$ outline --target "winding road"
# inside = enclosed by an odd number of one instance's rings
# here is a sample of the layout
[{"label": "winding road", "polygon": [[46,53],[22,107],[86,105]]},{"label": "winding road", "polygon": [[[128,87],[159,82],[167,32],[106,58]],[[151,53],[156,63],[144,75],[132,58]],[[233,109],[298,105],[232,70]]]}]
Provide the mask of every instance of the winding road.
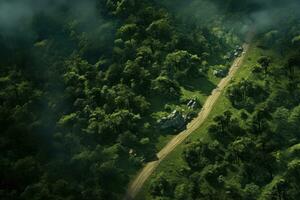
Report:
[{"label": "winding road", "polygon": [[231,67],[227,76],[220,81],[216,89],[214,89],[211,95],[207,99],[202,109],[196,118],[192,122],[187,125],[187,129],[183,131],[173,138],[157,155],[158,160],[147,163],[144,167],[130,184],[125,197],[124,196],[124,200],[130,200],[134,199],[141,189],[146,181],[158,166],[166,157],[169,154],[180,144],[192,133],[201,126],[206,119],[213,108],[214,105],[220,96],[222,92],[230,82],[236,73],[238,69],[241,65],[249,48],[249,44],[243,44],[244,51],[240,57],[236,58]]}]

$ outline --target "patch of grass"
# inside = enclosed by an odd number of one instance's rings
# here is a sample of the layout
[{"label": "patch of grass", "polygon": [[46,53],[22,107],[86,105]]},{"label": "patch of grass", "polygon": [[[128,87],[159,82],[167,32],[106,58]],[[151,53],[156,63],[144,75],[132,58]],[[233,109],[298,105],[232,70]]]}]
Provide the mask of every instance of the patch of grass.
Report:
[{"label": "patch of grass", "polygon": [[216,87],[216,83],[209,79],[213,77],[210,76],[210,71],[208,76],[205,76],[194,79],[187,79],[181,82],[182,87],[186,90],[187,90],[191,92],[201,92],[199,93],[205,96],[209,96],[212,90]]}]

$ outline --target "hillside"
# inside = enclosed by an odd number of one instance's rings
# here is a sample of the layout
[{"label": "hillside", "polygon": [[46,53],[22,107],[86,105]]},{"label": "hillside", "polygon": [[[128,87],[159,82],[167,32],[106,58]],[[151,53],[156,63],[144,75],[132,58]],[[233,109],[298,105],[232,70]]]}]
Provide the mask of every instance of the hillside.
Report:
[{"label": "hillside", "polygon": [[[0,199],[25,200],[63,199],[76,200],[122,199],[130,182],[147,163],[157,159],[157,153],[195,118],[212,92],[227,74],[231,64],[245,51],[240,47],[245,41],[246,35],[253,26],[256,30],[256,37],[247,56],[248,60],[237,73],[231,86],[227,88],[209,114],[209,119],[188,138],[188,143],[179,146],[167,159],[171,163],[179,161],[178,165],[166,171],[164,161],[144,187],[140,199],[187,199],[232,198],[253,199],[255,194],[262,198],[292,199],[298,197],[299,157],[297,150],[299,142],[297,126],[299,122],[299,97],[298,78],[300,29],[298,1],[250,0],[241,2],[237,0],[190,0],[186,1],[126,0],[21,0],[1,0],[0,5],[0,163]],[[249,174],[253,169],[258,175]]]},{"label": "hillside", "polygon": [[270,24],[268,29],[260,29],[250,47],[250,51],[246,57],[246,61],[241,67],[238,73],[216,104],[207,121],[192,135],[163,161],[150,179],[145,185],[143,190],[137,199],[252,199],[259,199],[263,200],[270,199],[299,199],[300,195],[298,190],[299,178],[299,155],[296,151],[299,145],[298,128],[299,88],[299,73],[298,68],[300,59],[298,38],[299,30],[299,17],[292,12],[282,17],[278,24]]}]

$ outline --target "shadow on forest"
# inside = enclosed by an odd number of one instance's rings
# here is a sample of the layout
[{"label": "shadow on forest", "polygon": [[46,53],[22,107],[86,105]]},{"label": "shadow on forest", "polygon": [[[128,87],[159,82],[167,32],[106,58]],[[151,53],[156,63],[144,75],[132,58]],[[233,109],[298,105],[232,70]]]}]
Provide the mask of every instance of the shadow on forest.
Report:
[{"label": "shadow on forest", "polygon": [[180,82],[180,83],[186,90],[193,91],[191,92],[199,91],[208,96],[210,95],[214,88],[215,89],[216,87],[217,86],[206,77],[200,77],[202,78],[186,79]]},{"label": "shadow on forest", "polygon": [[150,101],[151,105],[151,111],[154,112],[164,111],[164,108],[166,104],[179,104],[180,102],[180,100],[179,99],[175,99],[171,100],[172,99],[165,98],[161,96],[153,96]]}]

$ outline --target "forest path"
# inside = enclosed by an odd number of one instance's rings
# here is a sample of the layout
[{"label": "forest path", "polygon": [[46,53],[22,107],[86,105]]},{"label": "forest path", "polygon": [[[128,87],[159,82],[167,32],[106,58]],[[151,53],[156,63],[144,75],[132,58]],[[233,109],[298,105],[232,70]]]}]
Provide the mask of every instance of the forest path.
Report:
[{"label": "forest path", "polygon": [[[192,133],[201,126],[208,116],[219,97],[236,73],[238,69],[242,64],[249,49],[249,44],[245,43],[243,44],[244,52],[240,57],[236,58],[231,67],[227,76],[222,79],[219,83],[216,89],[213,90],[211,95],[207,99],[200,112],[196,118],[192,122],[187,125],[187,129],[183,131],[174,137],[157,155],[157,160],[147,163],[144,167],[130,184],[125,197],[124,200],[130,200],[134,199],[141,189],[146,181],[158,166],[166,157],[169,154],[180,144]],[[252,34],[249,34],[248,42],[250,42],[252,38]]]}]

